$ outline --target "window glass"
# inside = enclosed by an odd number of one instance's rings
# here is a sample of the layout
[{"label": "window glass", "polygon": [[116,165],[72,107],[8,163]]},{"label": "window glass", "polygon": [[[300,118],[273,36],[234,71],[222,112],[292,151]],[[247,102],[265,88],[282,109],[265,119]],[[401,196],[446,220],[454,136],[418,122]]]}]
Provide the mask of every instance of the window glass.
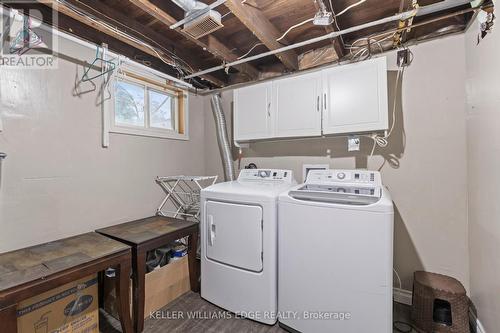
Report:
[{"label": "window glass", "polygon": [[122,125],[135,126],[144,126],[145,124],[144,109],[145,105],[144,87],[139,85],[121,81],[116,81],[115,100],[115,123]]},{"label": "window glass", "polygon": [[174,116],[173,112],[175,107],[174,106],[174,100],[171,95],[153,90],[148,90],[150,122],[150,126],[155,128],[168,129],[173,130],[174,128],[173,123],[174,125]]}]

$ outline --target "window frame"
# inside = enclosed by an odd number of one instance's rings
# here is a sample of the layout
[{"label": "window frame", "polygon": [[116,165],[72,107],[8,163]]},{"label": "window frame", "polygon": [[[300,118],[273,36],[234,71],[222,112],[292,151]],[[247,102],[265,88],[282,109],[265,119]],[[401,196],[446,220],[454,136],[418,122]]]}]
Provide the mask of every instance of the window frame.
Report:
[{"label": "window frame", "polygon": [[[111,81],[110,90],[111,99],[110,108],[110,133],[123,134],[150,137],[166,139],[185,140],[189,140],[188,126],[189,118],[189,99],[187,91],[157,81],[148,77],[145,73],[138,74],[122,71],[116,73]],[[144,88],[144,127],[117,123],[115,119],[115,95],[116,85],[118,81],[138,85]],[[174,124],[173,129],[167,129],[150,126],[150,117],[151,119],[149,100],[149,91],[166,94],[175,99],[173,103],[175,109],[172,113]]]}]

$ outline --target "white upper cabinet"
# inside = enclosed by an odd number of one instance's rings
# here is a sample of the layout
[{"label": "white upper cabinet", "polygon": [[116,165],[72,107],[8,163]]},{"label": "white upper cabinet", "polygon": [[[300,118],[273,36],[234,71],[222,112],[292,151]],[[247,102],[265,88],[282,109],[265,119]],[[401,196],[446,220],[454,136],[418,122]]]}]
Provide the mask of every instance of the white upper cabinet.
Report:
[{"label": "white upper cabinet", "polygon": [[274,106],[275,116],[275,130],[274,137],[321,136],[321,72],[312,73],[273,81],[273,98],[272,102]]},{"label": "white upper cabinet", "polygon": [[377,59],[332,68],[257,84],[234,90],[234,141],[246,141],[275,138],[301,137],[381,131],[388,129],[387,65],[385,56]]},{"label": "white upper cabinet", "polygon": [[375,59],[348,65],[327,69],[322,72],[324,93],[323,98],[323,134],[329,134],[352,133],[384,130],[388,129],[388,108],[387,85],[387,68],[386,57]]},{"label": "white upper cabinet", "polygon": [[272,82],[266,82],[234,90],[234,141],[244,141],[269,138],[273,137],[274,133],[272,116],[273,117],[274,111],[272,108]]}]

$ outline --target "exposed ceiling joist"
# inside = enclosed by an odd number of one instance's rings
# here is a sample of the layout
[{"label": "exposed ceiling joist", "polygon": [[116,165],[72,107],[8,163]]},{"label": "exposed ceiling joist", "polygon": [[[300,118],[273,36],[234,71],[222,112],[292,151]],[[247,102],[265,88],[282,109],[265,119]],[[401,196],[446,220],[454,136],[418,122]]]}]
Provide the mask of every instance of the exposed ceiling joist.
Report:
[{"label": "exposed ceiling joist", "polygon": [[[208,50],[209,48],[212,52],[221,54],[226,62],[231,62],[235,61],[239,58],[233,53],[218,39],[211,35],[209,35],[201,38]],[[254,80],[259,78],[259,72],[256,68],[249,64],[242,64],[235,66],[241,73],[246,74],[251,76]]]},{"label": "exposed ceiling joist", "polygon": [[[225,62],[231,62],[237,60],[238,56],[216,38],[212,35],[200,39],[196,39],[183,32],[182,30],[176,29],[176,31],[208,52]],[[169,14],[149,1],[150,0],[128,0],[133,4],[165,25],[170,26],[177,22],[177,20]],[[259,76],[259,71],[254,67],[248,64],[235,67],[237,70],[248,75],[252,79],[257,79]]]},{"label": "exposed ceiling joist", "polygon": [[[333,46],[338,57],[338,58],[342,58],[345,54],[345,47],[342,39],[341,39],[339,35],[338,37],[334,38],[333,42]],[[336,28],[333,24],[331,25],[325,26],[325,31],[326,33],[330,33],[338,30]],[[321,7],[318,2],[324,0],[322,0],[313,1],[317,11],[321,9]]]},{"label": "exposed ceiling joist", "polygon": [[[283,45],[275,40],[280,37],[281,33],[277,29],[259,9],[241,2],[241,0],[228,0],[224,3],[236,17],[270,50],[275,50],[281,48]],[[291,50],[276,55],[285,66],[289,69],[294,70],[298,70],[298,56],[295,51]],[[285,39],[281,39],[282,43],[286,45],[290,43]]]},{"label": "exposed ceiling joist", "polygon": [[312,50],[304,53],[299,56],[299,69],[304,70],[337,61],[339,58],[335,50],[331,45],[328,45],[323,47]]},{"label": "exposed ceiling joist", "polygon": [[[97,23],[89,17],[80,15],[67,6],[55,0],[37,0],[41,3],[55,9],[60,13],[70,17],[82,23],[106,34],[116,39],[129,45],[150,55],[163,60],[169,57],[163,51],[154,49],[143,44],[130,39],[117,32],[115,29]],[[172,47],[176,44],[167,39],[163,36],[148,28],[116,12],[102,3],[95,0],[85,0],[88,4],[93,6],[97,10],[110,13],[113,12],[113,16],[127,26],[133,28],[126,32],[135,36],[134,30],[138,29],[149,36],[162,43],[164,47]],[[222,87],[227,84],[223,81],[211,75],[204,75],[203,78],[217,86]],[[184,54],[176,54],[182,59],[195,68],[199,68],[202,66],[197,63],[195,59]],[[70,0],[77,3],[81,1],[79,1]],[[137,38],[142,39],[138,35]]]}]

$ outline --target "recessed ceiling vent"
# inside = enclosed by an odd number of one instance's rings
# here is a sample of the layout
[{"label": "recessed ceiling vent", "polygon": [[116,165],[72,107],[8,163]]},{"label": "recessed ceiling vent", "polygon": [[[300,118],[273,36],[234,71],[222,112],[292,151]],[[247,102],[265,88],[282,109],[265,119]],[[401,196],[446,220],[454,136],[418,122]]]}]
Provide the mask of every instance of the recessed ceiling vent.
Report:
[{"label": "recessed ceiling vent", "polygon": [[183,31],[188,34],[193,38],[197,39],[213,32],[223,27],[221,20],[221,14],[215,11],[211,10],[205,14],[189,22],[184,24]]},{"label": "recessed ceiling vent", "polygon": [[177,5],[182,8],[185,12],[184,25],[182,31],[194,38],[198,39],[223,27],[221,14],[218,12],[212,9],[207,5],[201,2],[193,0],[171,0]]}]

